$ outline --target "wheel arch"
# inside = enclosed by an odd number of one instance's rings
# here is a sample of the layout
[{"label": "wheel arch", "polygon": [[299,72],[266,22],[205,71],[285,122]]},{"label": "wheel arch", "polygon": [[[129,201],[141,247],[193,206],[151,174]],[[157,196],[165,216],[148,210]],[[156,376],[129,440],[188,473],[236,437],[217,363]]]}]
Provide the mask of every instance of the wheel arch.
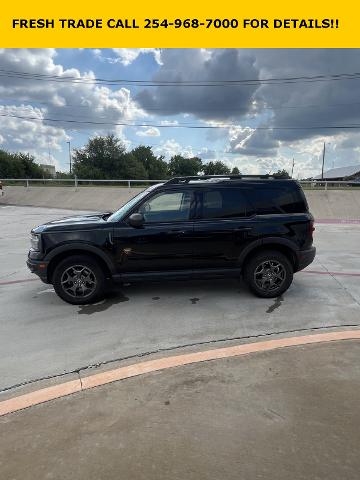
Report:
[{"label": "wheel arch", "polygon": [[283,253],[289,260],[293,266],[294,272],[297,271],[298,265],[298,258],[297,253],[298,247],[290,241],[285,239],[267,238],[249,245],[248,248],[243,251],[241,256],[239,260],[240,260],[242,268],[243,269],[248,261],[253,257],[260,252],[268,250],[274,250]]},{"label": "wheel arch", "polygon": [[84,255],[96,260],[104,272],[107,277],[111,277],[114,272],[114,269],[110,261],[107,257],[102,251],[97,248],[90,245],[81,245],[75,244],[73,245],[60,247],[51,252],[51,254],[47,256],[48,263],[47,272],[47,279],[51,284],[53,274],[56,267],[61,261],[71,256],[76,255]]}]

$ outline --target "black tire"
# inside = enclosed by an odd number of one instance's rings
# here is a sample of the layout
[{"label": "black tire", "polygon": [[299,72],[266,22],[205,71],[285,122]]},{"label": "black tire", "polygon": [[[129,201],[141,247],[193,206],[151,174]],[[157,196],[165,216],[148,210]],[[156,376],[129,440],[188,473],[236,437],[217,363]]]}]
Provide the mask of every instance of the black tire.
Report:
[{"label": "black tire", "polygon": [[291,284],[293,279],[293,265],[285,255],[275,250],[268,250],[259,252],[249,259],[245,266],[244,273],[244,279],[252,292],[256,295],[262,298],[274,298],[279,296],[287,290]]},{"label": "black tire", "polygon": [[85,255],[74,255],[62,260],[56,267],[52,279],[53,286],[58,296],[68,303],[76,305],[90,304],[103,298],[105,290],[105,275],[101,267],[95,259]]}]

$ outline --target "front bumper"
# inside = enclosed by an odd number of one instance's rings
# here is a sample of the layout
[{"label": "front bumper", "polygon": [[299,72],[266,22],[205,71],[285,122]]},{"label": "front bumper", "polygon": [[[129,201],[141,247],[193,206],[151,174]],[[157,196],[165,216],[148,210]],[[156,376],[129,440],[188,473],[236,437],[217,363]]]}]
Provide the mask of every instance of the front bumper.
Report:
[{"label": "front bumper", "polygon": [[48,278],[47,272],[48,262],[40,260],[35,260],[29,257],[28,256],[27,263],[26,261],[28,267],[31,272],[39,276],[40,279],[45,283],[49,283]]},{"label": "front bumper", "polygon": [[299,271],[305,268],[312,263],[315,257],[316,253],[316,249],[314,246],[309,249],[305,250],[302,250],[298,252],[297,257],[298,262],[297,271]]}]

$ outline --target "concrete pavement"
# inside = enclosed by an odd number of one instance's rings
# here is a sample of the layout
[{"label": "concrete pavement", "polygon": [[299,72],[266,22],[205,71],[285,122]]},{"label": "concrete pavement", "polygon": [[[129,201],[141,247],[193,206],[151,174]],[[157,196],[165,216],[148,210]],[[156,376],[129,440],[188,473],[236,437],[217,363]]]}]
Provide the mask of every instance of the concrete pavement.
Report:
[{"label": "concrete pavement", "polygon": [[[124,369],[134,373],[148,361],[170,363],[174,355],[201,355],[206,350],[214,352],[223,347],[236,348],[259,346],[259,340],[278,339],[300,335],[354,330],[360,326],[360,225],[329,223],[316,226],[315,241],[318,251],[316,262],[295,276],[294,284],[284,296],[271,301],[256,298],[238,281],[178,282],[163,284],[131,285],[112,292],[106,300],[95,305],[77,307],[61,302],[51,287],[43,284],[26,269],[25,262],[30,227],[74,212],[53,209],[6,206],[0,208],[2,229],[0,236],[0,403],[32,391],[31,398],[36,398],[38,389],[54,386],[64,392],[63,382],[79,385],[76,393],[0,417],[0,480],[68,479],[87,480],[181,480],[251,480],[255,479],[278,480],[354,480],[359,478],[360,399],[360,341],[355,339],[290,347],[163,369],[131,378],[116,376]],[[107,379],[122,378],[126,379],[87,390],[98,376]]]},{"label": "concrete pavement", "polygon": [[357,480],[359,476],[360,411],[358,401],[360,394],[359,341],[343,341],[289,348],[206,362],[143,375],[72,395],[0,418],[0,471],[2,480],[66,479],[107,480],[129,479],[136,480],[181,480],[256,479],[279,480]]},{"label": "concrete pavement", "polygon": [[319,251],[316,261],[306,272],[296,274],[293,286],[281,299],[267,300],[255,298],[239,281],[178,282],[163,284],[131,285],[114,292],[105,301],[95,305],[77,307],[66,304],[57,297],[51,287],[43,284],[27,271],[25,263],[28,246],[28,233],[31,227],[44,221],[70,213],[52,209],[7,206],[0,209],[3,228],[0,235],[0,353],[0,390],[47,377],[62,375],[102,363],[176,348],[180,346],[267,335],[278,332],[289,332],[325,328],[331,326],[358,325],[360,316],[360,259],[358,252],[360,225],[317,225],[314,238]]}]

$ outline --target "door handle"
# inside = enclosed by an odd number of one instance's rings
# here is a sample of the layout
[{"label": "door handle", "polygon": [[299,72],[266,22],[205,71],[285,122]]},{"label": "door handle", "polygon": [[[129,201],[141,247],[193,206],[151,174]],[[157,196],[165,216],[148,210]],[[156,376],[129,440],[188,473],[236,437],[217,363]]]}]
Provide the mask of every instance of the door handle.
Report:
[{"label": "door handle", "polygon": [[236,231],[249,231],[253,229],[250,227],[239,227],[234,230]]}]

